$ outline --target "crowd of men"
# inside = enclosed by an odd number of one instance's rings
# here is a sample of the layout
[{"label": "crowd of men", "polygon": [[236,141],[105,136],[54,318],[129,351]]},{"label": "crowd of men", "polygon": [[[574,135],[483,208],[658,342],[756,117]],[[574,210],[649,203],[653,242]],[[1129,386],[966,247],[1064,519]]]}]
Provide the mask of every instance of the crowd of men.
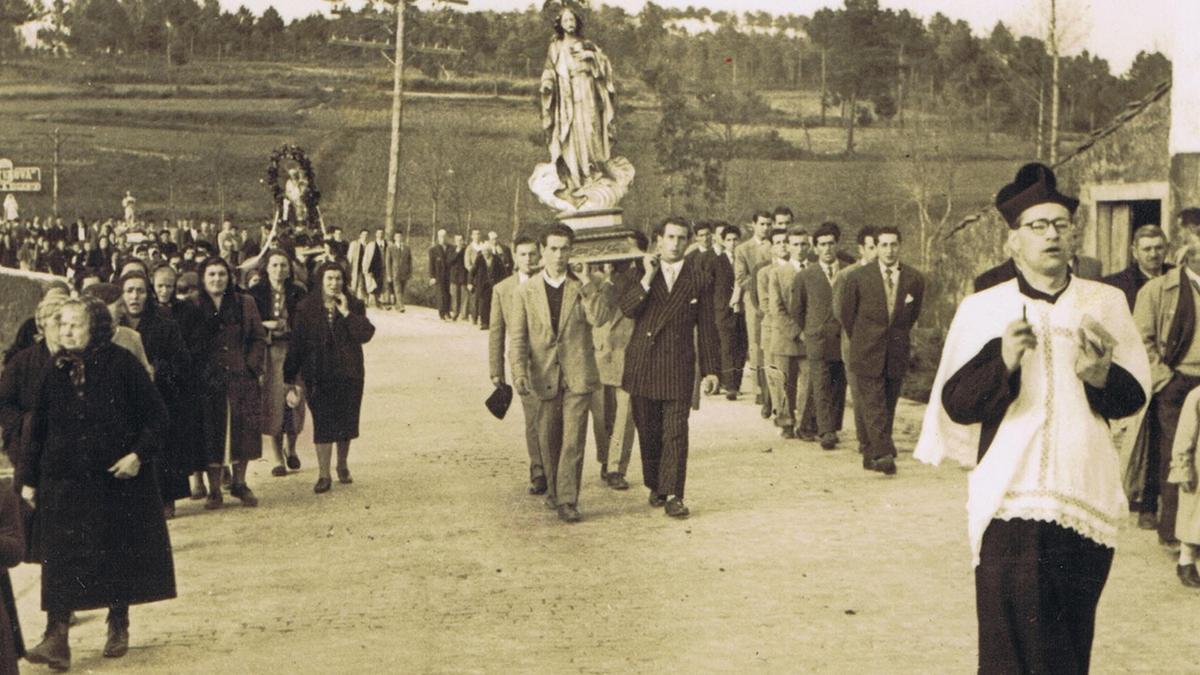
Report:
[{"label": "crowd of men", "polygon": [[[842,249],[841,226],[829,221],[810,227],[796,222],[790,208],[752,213],[745,225],[667,218],[638,244],[646,254],[640,259],[584,264],[570,263],[573,240],[569,229],[547,229],[539,240],[523,235],[513,243],[514,274],[493,285],[491,302],[489,375],[495,386],[506,387],[510,373],[524,409],[531,495],[542,495],[565,522],[579,521],[578,504],[587,421],[590,413],[601,478],[612,489],[629,489],[625,478],[636,429],[650,503],[676,518],[690,513],[682,499],[686,469],[688,409],[699,404],[701,389],[737,401],[745,388],[783,438],[819,443],[826,451],[838,448],[848,387],[854,394],[857,444],[864,470],[895,475],[897,451],[892,439],[895,410],[910,358],[910,331],[920,315],[924,292],[923,274],[901,260],[902,235],[895,227],[861,227],[856,237],[857,257]],[[443,288],[443,318],[454,318],[453,306],[445,304],[446,279],[440,261],[464,246],[460,240],[451,248],[440,236],[430,250],[431,283]],[[640,302],[660,300],[662,317],[648,318]]]}]

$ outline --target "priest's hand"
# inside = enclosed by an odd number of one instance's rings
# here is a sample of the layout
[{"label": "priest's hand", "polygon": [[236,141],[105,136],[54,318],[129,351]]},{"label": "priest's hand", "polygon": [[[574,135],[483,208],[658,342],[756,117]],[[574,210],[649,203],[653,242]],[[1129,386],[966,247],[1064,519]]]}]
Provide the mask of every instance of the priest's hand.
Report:
[{"label": "priest's hand", "polygon": [[1001,339],[1002,358],[1009,373],[1015,372],[1020,366],[1020,362],[1023,355],[1027,350],[1035,349],[1037,345],[1037,340],[1029,323],[1022,318],[1011,323],[1007,326]]},{"label": "priest's hand", "polygon": [[140,460],[136,454],[131,452],[123,457],[107,470],[116,478],[121,479],[127,479],[136,477],[140,470]]},{"label": "priest's hand", "polygon": [[1098,343],[1090,339],[1081,327],[1077,333],[1078,353],[1075,364],[1075,373],[1086,383],[1097,388],[1104,388],[1108,374],[1112,361],[1113,347],[1103,342]]}]

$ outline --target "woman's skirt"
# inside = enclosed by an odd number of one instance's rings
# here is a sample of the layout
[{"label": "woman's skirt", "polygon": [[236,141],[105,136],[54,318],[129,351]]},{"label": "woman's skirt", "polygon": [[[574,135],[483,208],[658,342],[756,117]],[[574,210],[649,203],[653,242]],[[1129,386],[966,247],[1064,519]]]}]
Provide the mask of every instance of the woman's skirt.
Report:
[{"label": "woman's skirt", "polygon": [[300,404],[295,408],[288,407],[286,401],[288,387],[284,381],[283,368],[288,350],[288,341],[274,341],[267,352],[267,362],[264,370],[266,377],[263,386],[263,434],[274,437],[283,434],[298,435],[304,428],[305,417],[304,396],[302,387]]},{"label": "woman's skirt", "polygon": [[359,434],[359,422],[364,382],[360,380],[340,380],[323,382],[308,391],[308,403],[312,413],[314,443],[329,443],[357,438]]}]

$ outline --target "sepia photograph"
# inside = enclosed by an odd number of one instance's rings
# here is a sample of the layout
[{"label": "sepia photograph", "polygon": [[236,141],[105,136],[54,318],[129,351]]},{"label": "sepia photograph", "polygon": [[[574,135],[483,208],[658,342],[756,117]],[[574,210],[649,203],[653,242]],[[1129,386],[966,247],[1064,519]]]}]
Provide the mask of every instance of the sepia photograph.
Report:
[{"label": "sepia photograph", "polygon": [[138,0],[0,0],[0,673],[854,673],[1026,675],[1200,672],[1200,642],[1189,616],[1200,608],[1200,328],[1200,4],[1191,0]]}]

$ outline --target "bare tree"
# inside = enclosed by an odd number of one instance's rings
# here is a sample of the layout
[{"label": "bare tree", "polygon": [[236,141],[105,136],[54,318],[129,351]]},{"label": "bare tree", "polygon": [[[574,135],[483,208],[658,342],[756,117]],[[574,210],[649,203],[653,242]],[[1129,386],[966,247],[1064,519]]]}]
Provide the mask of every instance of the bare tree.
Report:
[{"label": "bare tree", "polygon": [[1060,107],[1060,94],[1059,67],[1060,57],[1065,53],[1075,52],[1084,45],[1091,31],[1090,5],[1084,0],[1032,0],[1031,11],[1022,14],[1023,19],[1017,23],[1018,28],[1025,30],[1031,34],[1043,36],[1051,62],[1049,141],[1049,163],[1057,162]]},{"label": "bare tree", "polygon": [[930,270],[934,255],[934,246],[943,240],[956,223],[954,219],[956,177],[961,167],[953,152],[949,149],[952,145],[948,129],[954,126],[955,122],[934,123],[917,120],[906,126],[902,135],[906,147],[905,160],[900,163],[900,183],[905,193],[907,202],[915,210],[917,218],[920,267]]}]

